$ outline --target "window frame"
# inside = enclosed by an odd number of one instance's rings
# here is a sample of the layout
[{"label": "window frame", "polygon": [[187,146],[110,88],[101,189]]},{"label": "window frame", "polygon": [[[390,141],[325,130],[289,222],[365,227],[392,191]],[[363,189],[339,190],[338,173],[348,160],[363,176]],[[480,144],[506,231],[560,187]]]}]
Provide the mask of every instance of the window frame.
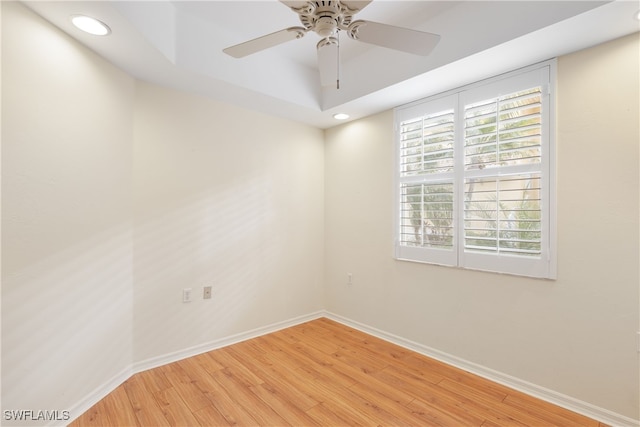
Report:
[{"label": "window frame", "polygon": [[[394,218],[394,244],[393,257],[400,261],[409,261],[538,278],[557,279],[557,265],[556,174],[556,90],[556,59],[537,64],[470,84],[398,107],[394,111]],[[465,106],[474,102],[524,90],[535,86],[541,86],[542,109],[541,126],[541,160],[538,167],[533,168],[521,167],[511,168],[512,173],[540,172],[541,178],[542,197],[541,214],[541,253],[539,257],[529,257],[496,253],[487,254],[464,250],[464,197],[465,177],[470,175],[464,169],[464,118]],[[401,185],[408,183],[432,183],[438,181],[453,182],[454,192],[453,225],[454,235],[452,250],[436,248],[405,245],[400,244],[402,222],[401,213],[403,203]],[[454,145],[454,166],[452,172],[418,175],[411,177],[402,176],[401,157],[402,144],[400,127],[403,122],[439,112],[453,107],[455,132]],[[503,166],[495,168],[494,176],[500,177],[502,173],[511,169]]]}]

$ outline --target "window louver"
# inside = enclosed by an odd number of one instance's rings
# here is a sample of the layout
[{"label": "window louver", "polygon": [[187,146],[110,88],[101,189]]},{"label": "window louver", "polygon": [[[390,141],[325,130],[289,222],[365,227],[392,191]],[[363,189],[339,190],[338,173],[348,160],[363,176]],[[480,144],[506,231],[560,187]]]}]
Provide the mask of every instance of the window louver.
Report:
[{"label": "window louver", "polygon": [[465,180],[464,225],[464,244],[465,250],[497,253],[521,256],[539,256],[541,252],[541,217],[540,178],[539,174],[493,178],[469,179]]},{"label": "window louver", "polygon": [[541,87],[473,104],[465,107],[465,170],[481,169],[499,166],[520,165],[528,163],[539,163],[541,158]]},{"label": "window louver", "polygon": [[453,183],[443,183],[441,184],[403,184],[401,188],[401,220],[400,240],[402,245],[448,249],[452,249],[454,232],[453,225]]},{"label": "window louver", "polygon": [[400,151],[400,160],[401,176],[405,176],[452,171],[454,164],[454,117],[453,110],[449,110],[407,121],[401,124],[400,135],[401,146]]}]

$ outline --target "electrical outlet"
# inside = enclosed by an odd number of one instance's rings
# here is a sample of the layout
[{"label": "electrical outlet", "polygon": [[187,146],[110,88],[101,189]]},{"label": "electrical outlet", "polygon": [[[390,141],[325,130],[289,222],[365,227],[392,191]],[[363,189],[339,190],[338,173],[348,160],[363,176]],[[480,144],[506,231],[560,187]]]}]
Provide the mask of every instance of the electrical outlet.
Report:
[{"label": "electrical outlet", "polygon": [[347,285],[351,286],[352,284],[353,286],[353,277],[352,273],[347,273]]},{"label": "electrical outlet", "polygon": [[212,286],[207,286],[203,287],[203,299],[211,299],[212,290]]},{"label": "electrical outlet", "polygon": [[192,289],[190,288],[186,288],[184,289],[183,290],[183,303],[191,302],[192,300]]}]

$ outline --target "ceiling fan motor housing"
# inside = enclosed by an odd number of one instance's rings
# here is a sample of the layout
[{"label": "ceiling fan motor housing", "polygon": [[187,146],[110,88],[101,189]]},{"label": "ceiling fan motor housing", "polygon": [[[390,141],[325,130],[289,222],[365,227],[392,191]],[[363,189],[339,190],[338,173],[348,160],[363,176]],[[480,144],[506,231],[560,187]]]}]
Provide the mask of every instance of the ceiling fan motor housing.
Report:
[{"label": "ceiling fan motor housing", "polygon": [[338,29],[346,29],[351,22],[353,13],[357,12],[351,10],[339,1],[327,0],[329,1],[310,1],[303,7],[296,10],[300,17],[301,22],[308,30],[316,32],[318,35],[324,38],[334,35]]}]

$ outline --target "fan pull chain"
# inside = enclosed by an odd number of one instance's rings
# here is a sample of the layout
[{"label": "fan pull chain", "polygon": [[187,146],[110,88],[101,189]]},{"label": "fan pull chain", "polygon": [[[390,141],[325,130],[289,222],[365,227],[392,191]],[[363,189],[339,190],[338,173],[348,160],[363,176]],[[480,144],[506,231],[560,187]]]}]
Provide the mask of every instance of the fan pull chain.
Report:
[{"label": "fan pull chain", "polygon": [[336,89],[339,90],[340,88],[340,34],[340,30],[337,30],[336,34],[337,42],[337,65],[336,63],[337,69],[337,74]]}]

